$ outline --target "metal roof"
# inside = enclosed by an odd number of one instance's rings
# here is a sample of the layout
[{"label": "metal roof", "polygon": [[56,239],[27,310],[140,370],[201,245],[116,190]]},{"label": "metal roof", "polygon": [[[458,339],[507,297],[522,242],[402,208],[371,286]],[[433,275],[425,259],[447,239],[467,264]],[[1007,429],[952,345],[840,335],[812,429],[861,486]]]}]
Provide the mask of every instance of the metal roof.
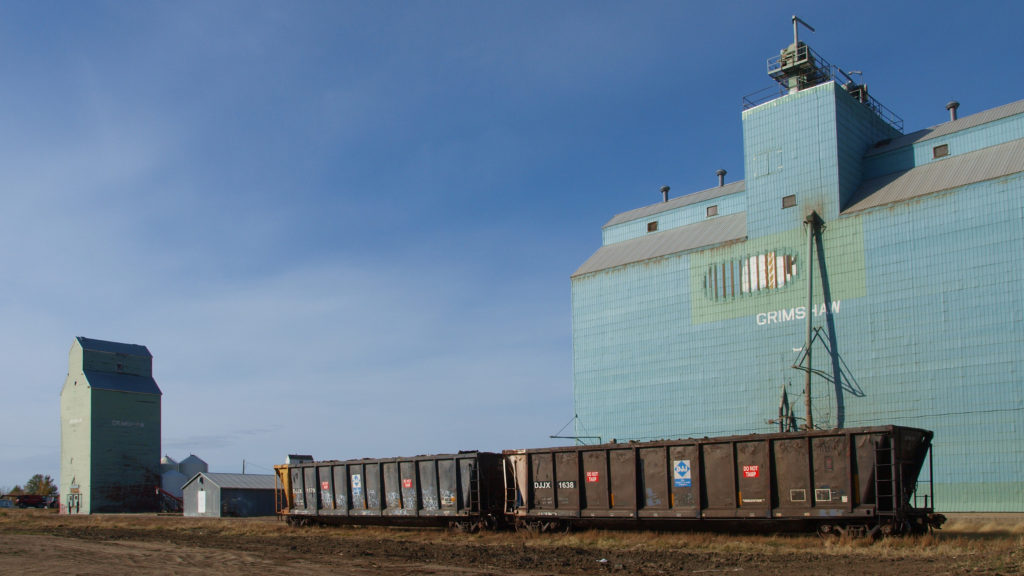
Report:
[{"label": "metal roof", "polygon": [[941,124],[896,138],[885,145],[870,150],[864,155],[868,157],[884,153],[919,142],[936,138],[1015,115],[1024,113],[1024,99],[1015,102]]},{"label": "metal roof", "polygon": [[151,354],[145,346],[133,344],[129,344],[100,340],[78,336],[76,339],[84,350],[104,352],[153,358]]},{"label": "metal roof", "polygon": [[271,474],[247,474],[225,473],[198,473],[184,484],[183,488],[194,482],[201,477],[222,489],[242,489],[271,490],[275,490],[275,475]]},{"label": "metal roof", "polygon": [[872,179],[863,183],[853,198],[853,203],[842,212],[846,214],[921,196],[1006,176],[1024,171],[1024,140],[1016,140],[968,153],[949,157],[903,171]]},{"label": "metal roof", "polygon": [[653,233],[639,238],[602,246],[571,276],[575,277],[614,267],[713,245],[746,238],[746,213],[737,213],[710,219],[697,223]]},{"label": "metal roof", "polygon": [[152,376],[140,376],[136,375],[85,370],[84,372],[88,385],[95,389],[162,395],[161,391]]},{"label": "metal roof", "polygon": [[606,227],[650,216],[655,214],[723,196],[745,191],[745,183],[743,180],[685,195],[655,204],[639,208],[616,215],[602,227]]}]

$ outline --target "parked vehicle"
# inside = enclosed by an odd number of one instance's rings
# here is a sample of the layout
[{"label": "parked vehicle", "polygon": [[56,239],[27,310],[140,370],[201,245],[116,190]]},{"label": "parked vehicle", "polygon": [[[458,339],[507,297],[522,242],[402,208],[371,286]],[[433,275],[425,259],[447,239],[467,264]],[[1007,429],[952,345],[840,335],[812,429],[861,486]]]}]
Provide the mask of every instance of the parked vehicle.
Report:
[{"label": "parked vehicle", "polygon": [[332,523],[410,525],[450,525],[469,530],[495,526],[501,520],[504,482],[501,455],[481,452],[467,452],[456,454],[421,456],[410,458],[370,459],[343,461],[310,462],[276,467],[278,482],[288,502],[278,504],[279,513],[284,513],[292,523]]},{"label": "parked vehicle", "polygon": [[45,508],[47,504],[47,497],[42,495],[32,494],[23,494],[15,496],[15,504],[20,508],[26,508],[30,507],[37,508]]},{"label": "parked vehicle", "polygon": [[14,507],[14,503],[10,500],[4,499],[0,499],[0,508],[12,508]]},{"label": "parked vehicle", "polygon": [[[635,443],[626,443],[505,451],[502,455],[479,452],[401,458],[297,463],[275,467],[283,496],[277,511],[293,523],[447,524],[466,529],[506,526],[538,531],[594,526],[618,528],[695,528],[715,530],[817,530],[823,533],[886,534],[921,532],[941,525],[945,518],[935,512],[930,480],[932,431],[888,425],[877,427]],[[919,490],[918,477],[927,461],[929,468],[928,482]]]}]

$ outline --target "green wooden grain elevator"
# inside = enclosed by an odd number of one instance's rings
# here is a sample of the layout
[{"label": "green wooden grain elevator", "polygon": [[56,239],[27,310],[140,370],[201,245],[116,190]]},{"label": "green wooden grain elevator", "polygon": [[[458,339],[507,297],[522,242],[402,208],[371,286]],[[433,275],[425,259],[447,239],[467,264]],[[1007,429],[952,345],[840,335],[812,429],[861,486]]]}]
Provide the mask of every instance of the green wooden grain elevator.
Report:
[{"label": "green wooden grain elevator", "polygon": [[71,514],[142,512],[156,511],[158,506],[155,489],[160,483],[161,427],[161,392],[152,376],[152,356],[145,346],[76,337],[70,350],[68,374],[61,393],[61,467],[60,478],[61,512]]}]

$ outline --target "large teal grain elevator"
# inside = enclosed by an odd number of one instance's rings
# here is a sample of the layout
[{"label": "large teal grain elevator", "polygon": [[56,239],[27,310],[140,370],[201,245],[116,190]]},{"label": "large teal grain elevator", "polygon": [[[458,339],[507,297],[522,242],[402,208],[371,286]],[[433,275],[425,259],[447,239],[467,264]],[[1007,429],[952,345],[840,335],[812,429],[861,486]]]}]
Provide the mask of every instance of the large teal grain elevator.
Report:
[{"label": "large teal grain elevator", "polygon": [[61,512],[72,514],[141,512],[156,511],[158,504],[155,492],[160,483],[161,415],[161,392],[152,375],[152,356],[145,346],[76,337],[69,354],[69,371],[61,393],[61,465],[60,478]]},{"label": "large teal grain elevator", "polygon": [[[690,193],[617,215],[602,227],[602,246],[571,276],[576,432],[581,441],[644,440],[772,432],[792,423],[821,429],[895,424],[934,430],[934,486],[939,510],[1024,512],[1024,100],[958,119],[956,102],[934,107],[950,121],[904,135],[899,119],[869,96],[864,87],[795,39],[767,64],[768,73],[782,88],[766,101],[747,101],[742,114],[745,179]],[[793,412],[780,408],[785,388]]]}]

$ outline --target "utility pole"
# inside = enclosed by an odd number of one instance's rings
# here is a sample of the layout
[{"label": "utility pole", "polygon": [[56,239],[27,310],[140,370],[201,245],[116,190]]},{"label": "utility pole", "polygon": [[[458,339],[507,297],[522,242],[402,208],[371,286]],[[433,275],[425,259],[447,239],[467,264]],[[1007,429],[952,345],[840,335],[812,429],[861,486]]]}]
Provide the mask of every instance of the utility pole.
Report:
[{"label": "utility pole", "polygon": [[[804,394],[805,398],[805,429],[810,430],[814,429],[813,420],[811,390],[812,364],[812,348],[813,296],[813,256],[814,242],[820,220],[816,212],[812,211],[805,219],[807,227],[807,260],[806,264],[807,274],[807,293],[805,355],[806,359],[806,368]],[[794,28],[798,19],[794,15]]]}]

